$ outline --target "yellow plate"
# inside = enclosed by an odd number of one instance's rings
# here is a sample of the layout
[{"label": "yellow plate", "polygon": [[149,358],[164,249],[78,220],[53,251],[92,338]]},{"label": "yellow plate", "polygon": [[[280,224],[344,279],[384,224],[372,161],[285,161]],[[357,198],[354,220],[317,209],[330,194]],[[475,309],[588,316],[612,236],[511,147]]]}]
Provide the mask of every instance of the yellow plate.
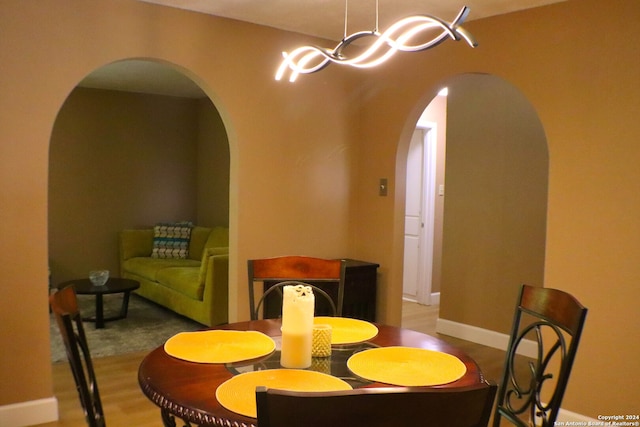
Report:
[{"label": "yellow plate", "polygon": [[269,369],[271,370],[254,371],[236,375],[219,386],[216,391],[216,397],[219,403],[227,409],[236,413],[249,417],[256,418],[256,387],[263,386],[270,388],[294,391],[329,391],[348,390],[353,389],[350,385],[337,377],[313,371],[290,369]]},{"label": "yellow plate", "polygon": [[200,363],[229,363],[252,359],[267,355],[273,352],[276,346],[274,340],[260,332],[254,331],[208,330],[207,331],[187,332],[179,333],[167,340],[164,346],[165,351],[171,356],[188,361]]},{"label": "yellow plate", "polygon": [[382,347],[359,352],[350,357],[347,363],[348,368],[355,374],[368,380],[401,386],[429,386],[445,384],[458,380],[466,373],[466,365],[456,357],[445,353],[423,349],[404,347]]},{"label": "yellow plate", "polygon": [[314,324],[328,324],[332,326],[332,345],[338,345],[363,342],[373,338],[378,334],[378,328],[374,325],[368,322],[362,320],[349,318],[337,317],[314,317]]}]

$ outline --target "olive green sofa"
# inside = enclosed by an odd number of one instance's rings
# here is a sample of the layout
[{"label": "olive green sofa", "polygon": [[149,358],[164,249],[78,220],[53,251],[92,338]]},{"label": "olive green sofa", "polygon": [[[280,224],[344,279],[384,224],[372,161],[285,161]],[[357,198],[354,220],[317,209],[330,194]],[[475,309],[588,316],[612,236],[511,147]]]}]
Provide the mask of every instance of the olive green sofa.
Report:
[{"label": "olive green sofa", "polygon": [[191,231],[188,257],[183,259],[152,258],[154,242],[154,228],[122,230],[119,235],[120,277],[136,280],[140,283],[140,288],[135,293],[182,315],[208,326],[218,325],[228,322],[228,248],[229,236],[227,227],[209,227],[194,226]]}]

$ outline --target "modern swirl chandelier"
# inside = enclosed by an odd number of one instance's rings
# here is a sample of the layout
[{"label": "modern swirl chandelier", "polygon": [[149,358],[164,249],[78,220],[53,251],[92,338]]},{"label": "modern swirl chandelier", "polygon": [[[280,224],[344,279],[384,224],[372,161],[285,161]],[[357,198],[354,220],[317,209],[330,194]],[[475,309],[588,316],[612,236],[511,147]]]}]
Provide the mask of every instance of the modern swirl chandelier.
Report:
[{"label": "modern swirl chandelier", "polygon": [[[394,23],[383,33],[378,32],[378,0],[376,0],[376,28],[371,31],[358,32],[347,36],[347,27],[348,3],[345,3],[345,36],[334,49],[327,49],[314,46],[302,46],[289,53],[283,52],[284,58],[275,75],[275,80],[281,80],[285,73],[289,72],[289,81],[294,82],[299,74],[310,74],[321,70],[333,62],[358,68],[370,68],[382,64],[399,51],[406,52],[414,52],[426,50],[436,46],[449,38],[455,41],[464,40],[472,47],[476,47],[477,43],[472,35],[460,26],[468,16],[470,9],[464,6],[456,18],[450,24],[439,18],[428,15],[417,15],[404,18]],[[370,46],[353,58],[347,57],[344,53],[345,48],[355,41],[367,37],[372,37],[373,41]],[[436,31],[436,35],[424,41],[425,33]]]}]

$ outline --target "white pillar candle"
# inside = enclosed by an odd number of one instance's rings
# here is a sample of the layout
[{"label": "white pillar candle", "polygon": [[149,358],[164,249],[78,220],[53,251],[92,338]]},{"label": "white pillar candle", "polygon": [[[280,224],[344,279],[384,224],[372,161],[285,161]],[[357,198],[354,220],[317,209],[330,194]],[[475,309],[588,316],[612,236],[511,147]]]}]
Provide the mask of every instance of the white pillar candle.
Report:
[{"label": "white pillar candle", "polygon": [[286,368],[308,368],[311,364],[312,337],[313,329],[314,307],[315,298],[313,293],[311,287],[302,285],[283,286],[282,325],[281,365]]}]

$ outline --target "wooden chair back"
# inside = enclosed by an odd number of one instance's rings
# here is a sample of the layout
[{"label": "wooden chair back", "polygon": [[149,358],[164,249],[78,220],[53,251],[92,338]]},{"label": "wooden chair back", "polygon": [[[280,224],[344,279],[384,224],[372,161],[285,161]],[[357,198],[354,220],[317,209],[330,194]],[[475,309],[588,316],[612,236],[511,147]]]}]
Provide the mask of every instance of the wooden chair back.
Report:
[{"label": "wooden chair back", "polygon": [[[327,299],[334,316],[341,316],[343,309],[346,264],[345,260],[333,260],[302,256],[283,256],[271,258],[248,260],[248,277],[250,310],[251,320],[258,320],[261,306],[270,294],[275,293],[282,295],[281,288],[291,282],[301,282],[312,287],[315,295]],[[327,292],[315,285],[324,282],[335,282],[337,286],[337,298],[332,298]],[[257,282],[276,282],[256,300],[255,291],[255,284]]]},{"label": "wooden chair back", "polygon": [[51,309],[56,319],[65,347],[67,356],[76,385],[82,407],[89,427],[105,427],[105,420],[98,387],[80,313],[78,307],[76,293],[72,286],[68,286],[49,296],[49,300]]},{"label": "wooden chair back", "polygon": [[[554,426],[576,354],[587,311],[572,295],[560,290],[523,285],[520,294],[516,308],[504,369],[497,397],[496,411],[494,417],[494,427],[499,427],[502,418],[519,427],[534,425],[545,427]],[[531,345],[532,342],[537,348],[537,358],[528,364],[527,370],[518,369],[515,359],[520,345]]]},{"label": "wooden chair back", "polygon": [[485,383],[464,388],[363,388],[346,391],[326,392],[294,392],[258,387],[256,391],[257,418],[259,427],[379,427],[419,425],[445,427],[486,427],[489,422],[497,387],[494,383]]}]

